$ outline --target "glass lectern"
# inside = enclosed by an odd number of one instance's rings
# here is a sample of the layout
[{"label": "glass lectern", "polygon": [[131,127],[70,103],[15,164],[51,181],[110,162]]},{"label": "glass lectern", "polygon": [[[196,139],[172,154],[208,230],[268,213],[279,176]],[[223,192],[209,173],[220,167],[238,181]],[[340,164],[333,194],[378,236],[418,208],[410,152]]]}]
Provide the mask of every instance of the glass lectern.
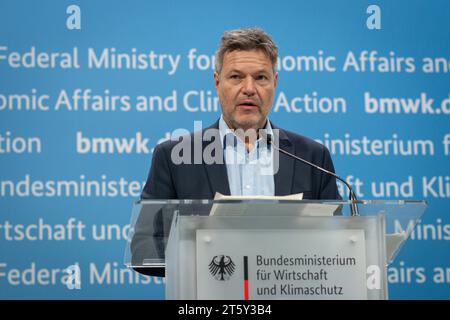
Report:
[{"label": "glass lectern", "polygon": [[[125,264],[139,272],[149,275],[166,276],[166,299],[387,299],[387,265],[392,262],[427,207],[425,201],[355,201],[265,200],[145,200],[134,203],[130,231],[125,252]],[[359,215],[352,215],[349,207],[358,205]]]}]

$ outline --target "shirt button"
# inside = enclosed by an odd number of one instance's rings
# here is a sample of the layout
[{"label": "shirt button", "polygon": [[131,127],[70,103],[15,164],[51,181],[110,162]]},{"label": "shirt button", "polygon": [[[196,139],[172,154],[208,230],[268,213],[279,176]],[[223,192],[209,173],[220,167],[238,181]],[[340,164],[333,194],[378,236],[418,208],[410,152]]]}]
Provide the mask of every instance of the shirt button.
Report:
[{"label": "shirt button", "polygon": [[245,187],[246,189],[250,189],[252,187],[250,185],[246,185]]}]

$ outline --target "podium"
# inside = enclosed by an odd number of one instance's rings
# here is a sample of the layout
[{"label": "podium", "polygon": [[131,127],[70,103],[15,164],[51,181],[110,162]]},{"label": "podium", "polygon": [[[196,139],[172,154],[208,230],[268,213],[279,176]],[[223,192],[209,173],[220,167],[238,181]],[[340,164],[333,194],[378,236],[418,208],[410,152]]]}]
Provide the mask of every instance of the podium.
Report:
[{"label": "podium", "polygon": [[[241,300],[276,299],[388,299],[387,267],[395,258],[428,206],[425,201],[408,201],[262,200],[145,200],[134,203],[130,231],[125,252],[125,264],[139,272],[149,275],[166,276],[166,299],[226,299]],[[359,215],[352,217],[350,206],[358,206]]]}]

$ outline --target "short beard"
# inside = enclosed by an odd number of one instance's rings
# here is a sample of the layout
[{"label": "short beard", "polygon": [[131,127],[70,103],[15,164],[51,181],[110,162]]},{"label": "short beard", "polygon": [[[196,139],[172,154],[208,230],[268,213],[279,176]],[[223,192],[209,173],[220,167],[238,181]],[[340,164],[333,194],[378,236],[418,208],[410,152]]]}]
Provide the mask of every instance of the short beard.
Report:
[{"label": "short beard", "polygon": [[232,129],[241,129],[245,131],[251,129],[257,130],[260,129],[264,128],[265,125],[267,120],[265,116],[261,121],[249,121],[237,122],[234,118],[230,118],[230,120],[229,120],[232,127]]}]

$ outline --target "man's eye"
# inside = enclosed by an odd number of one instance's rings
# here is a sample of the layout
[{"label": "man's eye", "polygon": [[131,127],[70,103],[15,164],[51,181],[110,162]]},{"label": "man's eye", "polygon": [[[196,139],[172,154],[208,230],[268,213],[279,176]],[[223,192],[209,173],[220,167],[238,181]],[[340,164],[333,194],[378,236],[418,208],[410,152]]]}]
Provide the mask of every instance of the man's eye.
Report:
[{"label": "man's eye", "polygon": [[239,75],[235,74],[237,75],[232,75],[231,74],[230,79],[239,79],[240,78]]},{"label": "man's eye", "polygon": [[263,75],[259,75],[257,78],[257,80],[266,80],[269,78],[267,76]]}]

